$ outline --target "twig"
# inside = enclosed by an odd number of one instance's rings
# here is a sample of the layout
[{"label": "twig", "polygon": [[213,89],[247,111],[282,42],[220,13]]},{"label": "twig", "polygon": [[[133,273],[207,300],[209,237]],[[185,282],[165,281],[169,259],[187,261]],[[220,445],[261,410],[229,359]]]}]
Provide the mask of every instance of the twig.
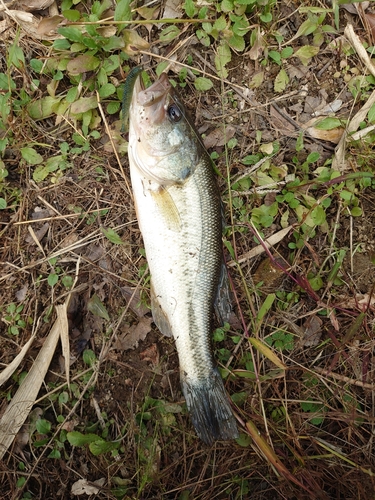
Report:
[{"label": "twig", "polygon": [[346,383],[367,389],[374,391],[375,389],[375,384],[366,383],[359,380],[349,378],[349,377],[333,372],[329,371],[329,370],[317,367],[316,368],[315,366],[314,371],[323,375],[326,376],[334,378],[335,380],[339,380]]}]

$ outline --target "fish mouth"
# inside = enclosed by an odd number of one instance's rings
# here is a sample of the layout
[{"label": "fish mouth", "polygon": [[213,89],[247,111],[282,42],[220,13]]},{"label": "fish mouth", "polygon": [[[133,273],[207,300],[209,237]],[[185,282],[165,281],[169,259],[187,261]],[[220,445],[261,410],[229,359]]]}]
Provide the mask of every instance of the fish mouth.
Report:
[{"label": "fish mouth", "polygon": [[150,124],[157,125],[162,123],[165,118],[165,112],[167,105],[168,97],[172,89],[172,87],[169,81],[166,73],[162,73],[157,81],[156,81],[149,87],[145,90],[143,83],[142,78],[138,77],[135,86],[134,92],[136,97],[136,101],[138,105],[144,108],[144,111],[147,116]]},{"label": "fish mouth", "polygon": [[161,100],[169,93],[172,87],[167,77],[166,73],[162,73],[157,81],[154,82],[151,86],[146,89],[143,88],[143,81],[140,79],[137,80],[140,82],[140,90],[137,96],[137,102],[142,106],[147,107],[159,102]]}]

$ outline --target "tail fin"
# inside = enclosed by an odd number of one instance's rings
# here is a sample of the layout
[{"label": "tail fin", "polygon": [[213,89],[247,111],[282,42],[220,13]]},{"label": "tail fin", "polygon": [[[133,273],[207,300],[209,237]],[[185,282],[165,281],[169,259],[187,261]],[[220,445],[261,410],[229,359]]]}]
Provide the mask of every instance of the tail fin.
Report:
[{"label": "tail fin", "polygon": [[207,444],[211,444],[215,440],[226,440],[238,438],[238,431],[235,419],[232,412],[228,396],[227,395],[219,371],[215,368],[212,372],[210,378],[203,381],[189,381],[188,377],[181,375],[181,382],[182,388],[195,430],[200,439]]}]

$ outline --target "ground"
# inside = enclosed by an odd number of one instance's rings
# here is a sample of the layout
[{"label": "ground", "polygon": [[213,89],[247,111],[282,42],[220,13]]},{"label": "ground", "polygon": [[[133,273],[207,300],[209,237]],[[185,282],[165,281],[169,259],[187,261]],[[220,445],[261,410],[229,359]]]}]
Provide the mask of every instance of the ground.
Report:
[{"label": "ground", "polygon": [[[311,2],[301,7],[296,1],[245,2],[186,2],[184,10],[168,0],[163,8],[116,2],[62,2],[2,7],[0,78],[0,240],[0,368],[5,371],[34,333],[33,342],[9,377],[1,378],[0,423],[0,497],[6,499],[67,499],[71,498],[126,499],[358,499],[374,497],[374,288],[375,222],[373,180],[375,107],[370,105],[352,132],[359,136],[338,142],[362,108],[371,100],[375,85],[374,74],[345,28],[350,24],[369,55],[374,44],[374,16],[368,2],[332,9],[331,3]],[[233,316],[223,328],[213,319],[213,351],[238,418],[240,439],[206,446],[196,437],[180,390],[178,359],[173,340],[162,336],[152,321],[149,305],[149,276],[131,191],[121,108],[121,89],[129,69],[141,63],[152,82],[164,68],[175,83],[214,161],[227,223],[223,238],[233,291]],[[4,431],[6,413],[55,327],[66,319],[70,345],[69,388],[66,377],[67,364],[59,342],[54,350],[20,429]],[[113,20],[133,20],[123,32]],[[8,432],[17,434],[6,448],[1,448]],[[81,20],[97,23],[95,34],[88,24],[73,24]],[[270,251],[263,243],[274,238]],[[344,144],[344,156],[339,156],[340,144]]]}]

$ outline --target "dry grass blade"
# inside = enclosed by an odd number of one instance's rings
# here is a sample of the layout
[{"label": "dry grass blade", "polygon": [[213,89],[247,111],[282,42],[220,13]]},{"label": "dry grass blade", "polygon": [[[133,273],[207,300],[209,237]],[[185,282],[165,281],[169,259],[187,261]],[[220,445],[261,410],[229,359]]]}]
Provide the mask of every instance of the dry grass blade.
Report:
[{"label": "dry grass blade", "polygon": [[[260,244],[248,252],[242,255],[238,259],[238,263],[242,263],[247,261],[261,254],[266,251],[265,247],[268,249],[275,245],[284,239],[287,235],[294,227],[291,225],[277,232],[268,238],[264,240],[264,244]],[[227,265],[231,267],[236,265],[236,261],[230,261]]]},{"label": "dry grass blade", "polygon": [[[345,131],[342,135],[335,152],[335,156],[333,157],[332,168],[338,170],[342,173],[347,169],[345,159],[346,142],[349,135],[357,130],[360,124],[365,118],[370,108],[375,102],[375,91],[373,91],[366,103],[364,105],[351,120]],[[369,56],[355,32],[352,25],[349,23],[345,29],[345,35],[349,40],[363,63],[371,74],[375,77],[375,68]]]},{"label": "dry grass blade", "polygon": [[[278,473],[286,479],[296,484],[302,488],[302,489],[311,493],[285,466],[280,460],[272,449],[265,440],[264,440],[253,422],[249,421],[246,424],[247,429],[254,442],[256,446],[260,451],[266,459],[273,467]],[[316,498],[314,495],[312,498]]]},{"label": "dry grass blade", "polygon": [[24,358],[34,339],[36,335],[36,330],[33,334],[23,347],[17,356],[13,360],[0,374],[0,386],[6,382],[12,375],[20,364]]},{"label": "dry grass blade", "polygon": [[35,401],[46,374],[55,351],[58,340],[62,330],[68,330],[67,313],[67,307],[68,299],[64,304],[56,306],[57,318],[32,367],[5,411],[0,421],[0,459],[2,459],[12,442],[14,438],[25,421]]},{"label": "dry grass blade", "polygon": [[250,337],[249,340],[252,345],[260,352],[271,361],[278,367],[283,370],[285,370],[286,366],[278,357],[265,343],[258,339]]}]

